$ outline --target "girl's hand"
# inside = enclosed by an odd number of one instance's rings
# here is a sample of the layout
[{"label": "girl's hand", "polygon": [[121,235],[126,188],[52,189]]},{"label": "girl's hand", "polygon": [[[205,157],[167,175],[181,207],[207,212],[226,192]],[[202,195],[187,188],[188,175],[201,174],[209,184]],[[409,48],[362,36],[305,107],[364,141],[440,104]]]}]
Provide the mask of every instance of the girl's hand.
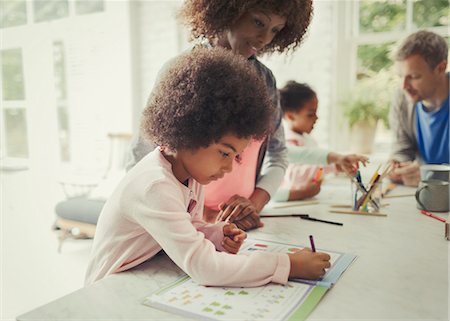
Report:
[{"label": "girl's hand", "polygon": [[248,199],[244,197],[237,195],[233,195],[227,202],[219,204],[220,211],[218,216],[217,216],[216,222],[222,221],[226,221],[227,220],[231,222],[235,222],[241,220],[247,216],[253,214],[258,214],[256,209],[252,202]]},{"label": "girl's hand", "polygon": [[368,161],[368,159],[366,156],[354,154],[344,155],[337,154],[333,156],[335,157],[334,162],[339,170],[344,172],[352,176],[356,174],[359,166],[359,162],[360,162],[365,166]]},{"label": "girl's hand", "polygon": [[223,240],[222,245],[227,252],[232,254],[236,254],[239,250],[245,239],[246,239],[247,235],[244,231],[238,228],[235,224],[232,223],[224,225],[223,230],[224,237]]},{"label": "girl's hand", "polygon": [[289,195],[289,199],[290,201],[307,199],[312,197],[316,195],[320,192],[321,186],[322,181],[315,181],[312,179],[302,186],[297,189],[291,189]]},{"label": "girl's hand", "polygon": [[322,278],[326,272],[325,269],[330,268],[330,257],[327,253],[317,252],[312,252],[308,247],[302,250],[294,253],[289,253],[288,256],[289,256],[291,269],[290,270],[289,277],[293,278],[297,278],[310,279],[312,280]]}]

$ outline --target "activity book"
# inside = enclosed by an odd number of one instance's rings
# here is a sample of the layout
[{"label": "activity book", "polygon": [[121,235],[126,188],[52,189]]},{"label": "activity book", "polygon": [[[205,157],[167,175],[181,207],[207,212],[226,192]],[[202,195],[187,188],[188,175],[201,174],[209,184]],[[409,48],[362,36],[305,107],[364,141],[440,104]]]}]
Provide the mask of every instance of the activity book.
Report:
[{"label": "activity book", "polygon": [[[209,287],[196,284],[188,275],[183,277],[145,298],[143,304],[156,308],[198,320],[290,320],[305,320],[310,313],[329,289],[337,282],[339,278],[355,259],[356,255],[324,250],[319,248],[316,250],[328,253],[331,257],[331,266],[321,280],[314,281],[299,279],[292,279],[285,285],[270,283],[262,287],[246,288]],[[292,253],[301,250],[303,246],[256,239],[247,239],[238,254],[249,253],[255,251],[281,252]]]}]

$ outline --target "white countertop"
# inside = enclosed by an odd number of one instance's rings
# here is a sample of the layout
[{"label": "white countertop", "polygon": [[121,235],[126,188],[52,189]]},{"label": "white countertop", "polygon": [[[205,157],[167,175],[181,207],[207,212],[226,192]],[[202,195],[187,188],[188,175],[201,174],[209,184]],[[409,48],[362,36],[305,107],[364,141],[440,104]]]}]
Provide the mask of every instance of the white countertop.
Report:
[{"label": "white countertop", "polygon": [[[341,222],[345,225],[339,226],[317,222],[302,220],[296,217],[264,218],[265,227],[249,233],[250,237],[308,245],[308,235],[313,234],[317,248],[357,254],[358,258],[342,276],[338,283],[329,291],[307,320],[397,320],[449,320],[449,242],[444,239],[444,223],[420,214],[413,196],[383,199],[389,205],[381,209],[388,217],[366,217],[359,215],[335,214],[329,212],[331,204],[343,204],[350,201],[350,195],[344,191],[349,190],[338,185],[349,184],[347,180],[335,179],[325,186],[318,199],[320,204],[288,209],[293,212],[307,213],[314,217]],[[185,318],[148,307],[141,304],[145,297],[184,273],[163,253],[154,258],[129,271],[113,275],[18,317],[17,320],[178,320]],[[391,194],[413,193],[415,189],[398,186]],[[448,213],[435,214],[448,220]]]}]

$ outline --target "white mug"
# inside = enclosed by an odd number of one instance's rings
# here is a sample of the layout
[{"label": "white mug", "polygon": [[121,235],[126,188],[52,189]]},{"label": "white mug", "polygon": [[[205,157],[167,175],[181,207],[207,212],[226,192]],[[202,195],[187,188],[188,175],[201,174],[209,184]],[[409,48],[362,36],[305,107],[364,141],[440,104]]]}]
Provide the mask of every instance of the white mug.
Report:
[{"label": "white mug", "polygon": [[450,165],[440,164],[426,164],[420,166],[420,170],[421,180],[424,180],[435,179],[448,182],[449,181],[450,171]]},{"label": "white mug", "polygon": [[425,180],[421,181],[419,185],[415,195],[417,202],[417,208],[425,210],[435,212],[449,212],[449,182],[438,180],[432,180]]}]

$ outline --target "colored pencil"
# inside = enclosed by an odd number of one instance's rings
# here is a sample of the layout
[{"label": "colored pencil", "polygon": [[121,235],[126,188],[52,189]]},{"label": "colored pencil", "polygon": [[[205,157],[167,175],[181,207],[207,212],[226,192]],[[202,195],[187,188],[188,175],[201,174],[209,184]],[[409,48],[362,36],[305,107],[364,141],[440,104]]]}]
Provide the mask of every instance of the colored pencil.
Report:
[{"label": "colored pencil", "polygon": [[436,216],[429,212],[425,210],[420,210],[420,214],[421,213],[425,215],[440,221],[445,223],[446,221],[446,220],[440,217]]},{"label": "colored pencil", "polygon": [[309,235],[310,243],[312,251],[312,252],[316,252],[316,250],[314,240],[312,235]]}]

